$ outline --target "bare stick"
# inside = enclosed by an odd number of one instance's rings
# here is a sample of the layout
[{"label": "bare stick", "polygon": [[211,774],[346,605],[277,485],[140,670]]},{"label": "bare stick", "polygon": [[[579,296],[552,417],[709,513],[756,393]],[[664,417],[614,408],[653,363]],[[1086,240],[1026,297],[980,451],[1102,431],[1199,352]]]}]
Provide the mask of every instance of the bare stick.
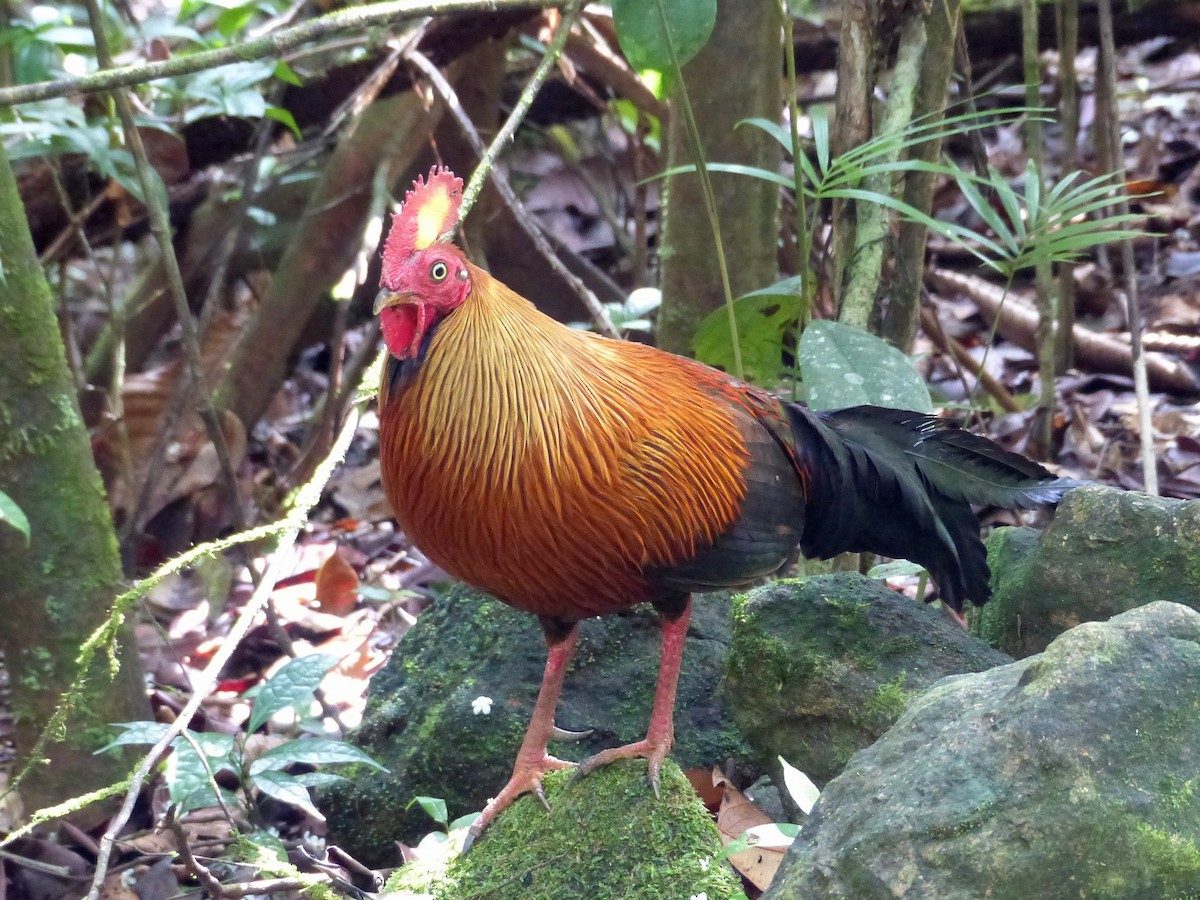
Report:
[{"label": "bare stick", "polygon": [[[198,406],[209,440],[213,443],[227,490],[230,496],[235,527],[240,530],[244,523],[242,505],[225,438],[204,374],[196,323],[189,307],[181,273],[173,245],[170,220],[156,188],[163,183],[152,167],[134,120],[131,105],[123,90],[114,90],[111,94],[121,119],[127,143],[133,156],[152,231],[160,249],[171,295],[181,327],[187,368],[199,400]],[[86,0],[99,65],[103,69],[111,68],[112,62],[98,0]]]},{"label": "bare stick", "polygon": [[493,168],[499,154],[512,139],[523,121],[537,94],[557,61],[568,36],[584,6],[582,0],[574,0],[564,13],[542,59],[519,97],[510,114],[486,150],[464,190],[460,210],[460,221],[466,218],[483,186],[484,181]]},{"label": "bare stick", "polygon": [[158,760],[188,725],[203,701],[216,685],[221,671],[241,641],[250,630],[287,565],[291,563],[290,552],[309,512],[316,504],[333,470],[344,455],[357,426],[358,416],[353,414],[346,422],[330,454],[311,480],[298,492],[288,528],[280,537],[278,545],[266,572],[244,608],[197,681],[192,696],[159,740],[145,755],[128,782],[124,802],[101,839],[94,877],[86,900],[99,900],[116,838],[131,816],[141,788]]},{"label": "bare stick", "polygon": [[[1153,441],[1153,426],[1151,416],[1147,369],[1142,343],[1142,324],[1138,298],[1136,265],[1131,240],[1121,240],[1135,389],[1139,418],[1140,444],[1145,492],[1157,496],[1159,492]],[[1108,148],[1112,156],[1105,169],[1121,173],[1116,207],[1119,214],[1127,215],[1129,211],[1128,195],[1124,187],[1124,167],[1121,150],[1119,115],[1116,90],[1115,46],[1111,0],[1100,0],[1098,12],[1100,40],[1100,60],[1098,76],[1107,86],[1108,111],[1102,119],[1107,121],[1109,132]]]},{"label": "bare stick", "polygon": [[[485,175],[490,175],[493,183],[504,200],[513,210],[517,221],[552,267],[582,299],[592,318],[602,332],[611,337],[619,337],[618,332],[602,303],[582,281],[565,267],[509,184],[494,167],[481,161],[475,172],[480,179]],[[408,54],[408,59],[425,74],[459,124],[472,147],[483,161],[488,157],[489,149],[465,112],[453,88],[438,68],[423,55],[414,50]],[[497,148],[508,139],[503,128],[493,141],[492,147]],[[569,23],[565,18],[555,35],[569,30]],[[468,186],[464,196],[462,217],[466,216]],[[477,188],[471,198],[472,203],[479,193]]]}]

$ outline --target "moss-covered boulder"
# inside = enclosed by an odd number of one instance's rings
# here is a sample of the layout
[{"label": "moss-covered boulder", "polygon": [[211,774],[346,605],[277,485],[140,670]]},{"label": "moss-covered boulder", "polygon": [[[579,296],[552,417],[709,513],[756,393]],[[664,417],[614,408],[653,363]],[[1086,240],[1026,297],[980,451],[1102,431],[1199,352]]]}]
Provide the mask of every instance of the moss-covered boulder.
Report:
[{"label": "moss-covered boulder", "polygon": [[656,799],[645,776],[645,767],[636,761],[620,761],[578,781],[568,772],[553,773],[544,780],[550,812],[531,796],[523,797],[488,829],[465,856],[449,855],[433,864],[419,863],[402,868],[390,879],[386,890],[398,898],[418,896],[440,900],[510,900],[556,900],[585,897],[589,900],[679,900],[704,895],[711,900],[724,900],[741,892],[741,880],[718,858],[722,844],[713,820],[678,767],[669,761],[661,772],[660,797]]},{"label": "moss-covered boulder", "polygon": [[1103,621],[1119,613],[1155,601],[1176,602],[1200,609],[1200,501],[1179,501],[1101,487],[1087,487],[1068,492],[1051,523],[1042,533],[1026,528],[999,528],[988,541],[993,593],[990,604],[968,613],[972,632],[1017,659],[1043,650],[1056,636],[1082,622]]},{"label": "moss-covered boulder", "polygon": [[982,673],[947,678],[910,702],[900,721],[829,784],[764,898],[913,898],[1023,900],[1062,898],[1177,898],[1198,896],[1200,871],[1200,614],[1179,604],[1155,603],[1101,622],[1078,626],[1052,642],[1044,653]]},{"label": "moss-covered boulder", "polygon": [[[394,841],[415,842],[434,825],[412,798],[421,795],[445,798],[452,818],[478,810],[505,784],[534,704],[547,650],[537,620],[478,593],[456,588],[425,611],[396,648],[387,666],[372,678],[363,723],[353,739],[390,771],[355,771],[350,779],[323,791],[319,799],[335,840],[365,860],[378,865],[398,863]],[[581,741],[555,743],[551,750],[560,757],[579,760],[599,750],[643,737],[649,720],[660,655],[661,627],[649,606],[625,614],[582,622],[579,645],[567,676],[555,722],[564,729],[593,732]],[[729,636],[730,606],[726,595],[697,597],[685,648],[677,702],[675,760],[685,767],[707,767],[750,755],[724,708],[719,688]]]},{"label": "moss-covered boulder", "polygon": [[821,785],[838,774],[855,752],[873,743],[900,716],[908,699],[946,675],[985,669],[1012,661],[962,630],[941,613],[857,574],[844,573],[769,584],[735,600],[735,617],[726,684],[735,720],[765,766],[771,769],[778,754]]}]

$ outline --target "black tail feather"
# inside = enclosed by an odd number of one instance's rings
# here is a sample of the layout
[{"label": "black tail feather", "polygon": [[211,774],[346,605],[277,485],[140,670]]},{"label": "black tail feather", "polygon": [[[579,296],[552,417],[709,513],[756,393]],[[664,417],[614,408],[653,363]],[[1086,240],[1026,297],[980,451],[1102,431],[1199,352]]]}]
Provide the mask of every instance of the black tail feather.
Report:
[{"label": "black tail feather", "polygon": [[1055,477],[1040,465],[962,429],[954,422],[910,411],[863,406],[818,413],[797,405],[788,407],[805,491],[805,524],[800,547],[810,557],[827,558],[841,552],[867,551],[914,561],[926,567],[938,585],[942,600],[959,612],[967,599],[980,606],[989,598],[989,571],[972,504],[1024,508],[1057,501],[1065,491],[1082,483]]}]

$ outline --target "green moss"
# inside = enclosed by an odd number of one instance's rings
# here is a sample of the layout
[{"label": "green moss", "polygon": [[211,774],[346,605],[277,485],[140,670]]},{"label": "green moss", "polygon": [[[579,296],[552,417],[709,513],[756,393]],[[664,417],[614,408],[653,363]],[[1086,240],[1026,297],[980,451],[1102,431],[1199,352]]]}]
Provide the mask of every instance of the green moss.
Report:
[{"label": "green moss", "polygon": [[1196,779],[1190,778],[1181,782],[1171,774],[1160,781],[1158,791],[1160,802],[1165,810],[1171,813],[1181,812],[1190,807],[1196,798]]},{"label": "green moss", "polygon": [[868,614],[869,604],[858,600],[840,598],[835,596],[826,596],[826,602],[835,611],[833,615],[835,621],[843,628],[849,630],[857,630],[868,628],[870,624]]},{"label": "green moss", "polygon": [[1194,838],[1188,835],[1161,829],[1140,821],[1136,826],[1133,843],[1133,851],[1144,860],[1146,869],[1156,873],[1163,881],[1163,888],[1172,891],[1195,887],[1200,877],[1200,848]]},{"label": "green moss", "polygon": [[915,690],[907,690],[903,687],[907,679],[907,672],[900,672],[893,680],[880,685],[865,710],[868,719],[881,724],[882,728],[889,727],[903,712],[909,700],[921,691]]},{"label": "green moss", "polygon": [[567,771],[548,775],[544,784],[552,810],[548,812],[534,797],[524,797],[497,820],[466,856],[450,857],[444,870],[436,862],[419,867],[406,866],[388,881],[387,891],[426,891],[434,897],[457,900],[518,897],[529,900],[586,896],[590,900],[675,900],[704,893],[712,900],[733,897],[741,890],[740,882],[725,863],[714,859],[722,846],[713,821],[678,768],[668,760],[661,775],[661,799],[656,799],[649,786],[643,761],[627,761],[608,766],[578,782]]},{"label": "green moss", "polygon": [[735,628],[727,657],[727,672],[737,676],[744,676],[753,671],[764,691],[779,691],[797,671],[806,672],[819,662],[816,657],[797,653],[796,649],[762,626],[746,595],[734,597],[734,619],[741,627]]}]

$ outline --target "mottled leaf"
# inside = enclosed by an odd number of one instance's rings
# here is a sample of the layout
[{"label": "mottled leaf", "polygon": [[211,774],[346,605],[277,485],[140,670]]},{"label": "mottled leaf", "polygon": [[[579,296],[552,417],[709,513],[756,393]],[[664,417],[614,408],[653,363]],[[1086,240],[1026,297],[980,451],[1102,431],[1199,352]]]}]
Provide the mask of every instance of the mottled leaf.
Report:
[{"label": "mottled leaf", "polygon": [[927,412],[932,411],[932,402],[927,387],[909,358],[887,342],[862,330],[838,322],[821,320],[813,322],[806,328],[799,343],[799,360],[809,404],[819,410],[868,405]]}]

